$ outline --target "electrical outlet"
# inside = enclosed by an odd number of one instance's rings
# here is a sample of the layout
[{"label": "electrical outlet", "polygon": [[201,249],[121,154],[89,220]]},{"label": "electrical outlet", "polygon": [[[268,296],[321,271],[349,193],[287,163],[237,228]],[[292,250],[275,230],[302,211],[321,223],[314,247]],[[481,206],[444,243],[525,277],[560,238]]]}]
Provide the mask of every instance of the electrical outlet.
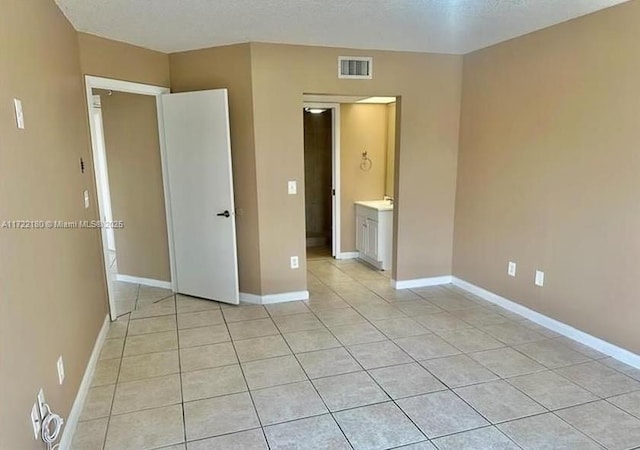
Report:
[{"label": "electrical outlet", "polygon": [[290,265],[291,269],[298,269],[299,267],[299,260],[298,256],[292,256],[290,259]]},{"label": "electrical outlet", "polygon": [[297,182],[295,181],[289,181],[288,184],[288,193],[289,195],[293,195],[297,194]]},{"label": "electrical outlet", "polygon": [[541,287],[545,286],[544,285],[544,272],[542,271],[536,270],[535,277],[535,285]]},{"label": "electrical outlet", "polygon": [[46,401],[45,400],[43,389],[41,388],[37,396],[37,402],[40,418],[44,418],[46,413],[45,408]]},{"label": "electrical outlet", "polygon": [[40,435],[41,426],[41,422],[40,417],[38,413],[38,407],[36,403],[34,403],[30,414],[30,419],[32,424],[34,435],[34,439],[38,440]]},{"label": "electrical outlet", "polygon": [[64,365],[62,356],[61,355],[58,359],[57,364],[57,368],[58,374],[59,384],[62,385],[65,377]]},{"label": "electrical outlet", "polygon": [[516,275],[516,270],[517,266],[515,262],[511,262],[511,260],[508,264],[508,275],[512,277],[515,277]]}]

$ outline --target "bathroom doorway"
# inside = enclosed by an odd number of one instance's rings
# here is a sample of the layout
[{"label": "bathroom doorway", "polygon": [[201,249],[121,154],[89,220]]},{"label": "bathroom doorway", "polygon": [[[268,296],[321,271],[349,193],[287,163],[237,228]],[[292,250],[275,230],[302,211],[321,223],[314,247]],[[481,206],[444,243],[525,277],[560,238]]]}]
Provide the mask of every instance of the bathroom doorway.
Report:
[{"label": "bathroom doorway", "polygon": [[305,212],[307,259],[315,259],[334,256],[339,252],[335,245],[337,239],[334,235],[335,210],[334,201],[336,191],[334,180],[334,125],[339,105],[317,105],[311,104],[303,109],[304,131],[305,192]]},{"label": "bathroom doorway", "polygon": [[[351,259],[358,258],[378,269],[387,270],[391,269],[394,206],[396,126],[396,97],[366,97],[304,94],[303,107],[305,180],[305,207],[307,260],[330,257],[337,259]],[[377,210],[361,226],[372,225],[368,230],[360,229],[356,208],[357,203],[364,203]],[[376,225],[385,226],[378,234]]]}]

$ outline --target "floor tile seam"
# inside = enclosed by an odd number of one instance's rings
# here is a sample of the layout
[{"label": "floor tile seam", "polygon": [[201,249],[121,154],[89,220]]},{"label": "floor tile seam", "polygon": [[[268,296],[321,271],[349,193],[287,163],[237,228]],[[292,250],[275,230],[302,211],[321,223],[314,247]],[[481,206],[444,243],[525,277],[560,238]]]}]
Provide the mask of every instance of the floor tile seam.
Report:
[{"label": "floor tile seam", "polygon": [[253,397],[251,393],[250,387],[243,367],[239,357],[235,343],[230,331],[229,327],[229,323],[226,318],[224,314],[222,314],[224,324],[231,339],[231,344],[242,375],[245,385],[247,389],[247,393],[252,405],[254,413],[260,427],[263,437],[268,449],[270,449],[270,445],[268,441],[264,427]]},{"label": "floor tile seam", "polygon": [[552,369],[547,369],[547,370],[528,373],[527,374],[515,375],[508,377],[501,377],[500,379],[506,382],[510,385],[523,393],[528,396],[525,391],[510,381],[519,378],[534,375],[549,373],[559,376],[572,385],[587,392],[587,393],[596,397],[596,400],[591,400],[574,405],[565,407],[557,408],[549,408],[545,406],[550,412],[556,411],[567,408],[593,402],[593,401],[604,400],[604,398],[602,398],[593,393],[572,380],[562,376],[563,375],[558,374]]},{"label": "floor tile seam", "polygon": [[[596,397],[600,400],[606,400],[608,397],[598,394],[592,391],[592,389],[570,378],[566,375],[559,372],[560,370],[594,362],[599,362],[592,359],[592,361],[588,361],[574,364],[569,366],[566,366],[555,369],[549,369],[557,375],[585,390]],[[640,385],[638,388],[630,391],[624,392],[610,396],[611,397],[618,395],[622,395],[640,390]],[[625,377],[635,381],[634,379],[625,375]]]},{"label": "floor tile seam", "polygon": [[[528,357],[550,369],[554,369],[576,365],[589,363],[598,360],[577,351],[561,343],[556,344],[567,350],[574,352],[587,359],[586,361],[575,362],[565,366],[551,367],[548,366],[534,357],[515,347],[519,347],[531,344],[540,343],[545,341],[536,341],[528,343],[518,344],[511,347]],[[547,338],[546,341],[553,341],[558,338]]]},{"label": "floor tile seam", "polygon": [[[147,351],[141,353],[125,354],[121,355],[121,359],[135,357],[153,354],[163,353],[168,352],[179,351],[180,347],[178,345],[178,347],[161,350]],[[185,348],[194,348],[192,347],[182,347]],[[116,358],[109,358],[112,359],[118,359]]]},{"label": "floor tile seam", "polygon": [[[545,410],[545,412],[552,412],[552,410],[543,405],[537,401],[531,396],[518,387],[507,381],[507,379],[501,377],[500,380],[488,381],[486,383],[490,383],[500,381],[507,383],[507,385],[513,388],[535,404],[539,406]],[[458,393],[453,390],[459,397],[461,397]],[[480,385],[484,383],[479,383],[474,386]],[[541,413],[537,413],[532,415],[537,415]],[[538,371],[533,373],[539,373]],[[455,388],[458,389],[463,389],[461,388]],[[466,388],[466,386],[462,388]]]},{"label": "floor tile seam", "polygon": [[326,325],[320,321],[320,323],[321,327],[305,329],[301,329],[292,331],[282,331],[282,330],[276,323],[275,325],[283,336],[283,338],[285,334],[295,333],[307,331],[312,331],[316,330],[327,329]]},{"label": "floor tile seam", "polygon": [[[178,362],[178,376],[180,388],[181,411],[182,413],[182,431],[183,441],[186,441],[187,432],[186,429],[186,415],[184,405],[184,393],[182,377],[182,358],[179,350],[180,348],[180,338],[178,330],[176,330],[178,350],[177,352]],[[176,311],[175,318],[176,327],[178,327],[177,302],[177,296],[174,292],[173,299],[174,303],[174,307]]]},{"label": "floor tile seam", "polygon": [[140,317],[141,316],[132,317],[131,321],[132,320],[152,319],[155,318],[165,317],[178,314],[179,313],[172,312],[174,313],[154,313],[148,316],[144,316]]},{"label": "floor tile seam", "polygon": [[[310,378],[305,368],[296,355],[288,342],[283,336],[285,343],[291,352],[299,367],[300,367],[307,379],[306,381],[311,385],[314,391],[324,406],[328,414],[330,414],[334,423],[336,423],[340,431],[347,442],[353,447],[346,434],[338,422],[333,415],[325,400],[320,393],[315,385]],[[329,330],[330,334],[332,332]],[[356,361],[358,365],[359,363]]]},{"label": "floor tile seam", "polygon": [[[180,329],[176,328],[171,328],[167,329],[161,330],[156,330],[148,332],[142,333],[138,332],[128,335],[132,337],[137,336],[143,336],[151,334],[155,334],[163,332],[177,331]],[[132,321],[135,320],[145,320],[143,319],[131,319]],[[161,316],[164,317],[170,317],[168,316]]]},{"label": "floor tile seam", "polygon": [[[338,337],[333,330],[322,321],[315,312],[316,311],[312,311],[312,313],[316,318],[322,322],[325,327],[334,338],[335,339],[341,344],[343,348],[345,348],[350,355],[353,359],[355,359],[351,353],[348,349],[346,349],[346,346],[342,340],[338,338]],[[352,308],[364,321],[372,326],[377,329],[373,324],[356,309],[352,307]],[[360,364],[357,360],[355,361],[359,364]],[[349,326],[348,324],[346,325],[342,325],[345,326]]]},{"label": "floor tile seam", "polygon": [[[461,400],[469,407],[487,422],[492,425],[498,425],[498,424],[515,420],[527,417],[530,417],[543,414],[550,412],[547,408],[527,396],[527,397],[537,405],[543,408],[544,411],[525,415],[516,419],[512,419],[501,421],[494,422],[483,414],[460,394],[456,391],[462,388],[457,388],[455,389],[451,389],[452,393]],[[485,383],[481,383],[477,385],[484,384]],[[502,380],[495,380],[498,381],[504,381]]]},{"label": "floor tile seam", "polygon": [[[262,335],[258,336],[244,337],[237,339],[239,338],[234,338],[229,329],[230,337],[232,342],[243,341],[265,337],[282,335],[282,333],[278,330],[277,329],[277,333],[269,332],[269,334]],[[237,323],[239,322],[234,322]]]},{"label": "floor tile seam", "polygon": [[[612,406],[617,409],[623,412],[640,421],[640,412],[637,414],[628,411],[614,403],[609,400],[618,396],[613,396],[608,398],[601,399],[599,400],[604,401]],[[627,395],[628,393],[626,394],[619,394],[622,395]],[[573,405],[576,406],[582,406],[580,405]],[[633,391],[636,392],[638,391]]]},{"label": "floor tile seam", "polygon": [[115,413],[111,412],[111,417],[117,417],[129,415],[139,413],[143,413],[147,412],[167,408],[173,406],[181,405],[181,410],[184,404],[182,399],[180,401],[172,402],[164,404],[154,406],[150,406],[137,409],[129,410],[122,412]]},{"label": "floor tile seam", "polygon": [[[116,377],[114,390],[109,411],[109,416],[107,417],[107,421],[102,442],[101,450],[105,449],[111,423],[112,414],[113,410],[113,406],[115,402],[115,398],[120,377],[123,361],[124,358],[120,358]],[[127,327],[125,333],[125,344],[127,338],[129,335],[129,328],[131,324],[131,320],[130,315],[127,321]],[[138,292],[140,286],[138,284]],[[137,293],[136,296],[137,299]]]},{"label": "floor tile seam", "polygon": [[[189,440],[185,438],[184,444],[192,444],[207,441],[211,439],[216,438],[231,436],[237,434],[247,432],[249,431],[262,430],[263,426],[256,426],[258,427],[253,427],[237,431],[234,431],[221,434],[203,437],[198,438]],[[162,449],[163,447],[158,448]],[[266,436],[265,439],[266,442]]]},{"label": "floor tile seam", "polygon": [[488,352],[495,350],[501,350],[506,348],[513,350],[522,356],[533,361],[535,363],[542,366],[542,370],[536,370],[522,375],[529,375],[533,373],[545,372],[553,369],[550,368],[530,357],[519,351],[510,345],[506,345],[503,347],[495,348],[487,350],[480,350],[472,352],[463,352],[463,353],[489,371],[493,373],[502,379],[508,378],[512,378],[521,375],[513,375],[506,377],[504,377],[488,367],[484,364],[473,357],[472,355],[479,353]]},{"label": "floor tile seam", "polygon": [[[590,441],[595,443],[601,446],[606,449],[608,447],[602,443],[588,435],[587,433],[581,430],[576,426],[572,424],[556,413],[556,412],[560,410],[549,411],[550,413],[562,422],[569,426],[570,428]],[[579,406],[582,406],[589,403],[584,404],[576,405],[562,409],[568,409]],[[590,403],[596,403],[595,402],[588,402]]]},{"label": "floor tile seam", "polygon": [[484,425],[480,427],[470,428],[472,429],[460,431],[440,436],[434,438],[430,438],[430,442],[439,449],[440,449],[436,442],[438,439],[451,437],[464,434],[469,432],[492,428],[498,431],[502,435],[515,445],[518,449],[524,449],[509,436],[505,433],[496,425],[491,423],[488,425]]}]

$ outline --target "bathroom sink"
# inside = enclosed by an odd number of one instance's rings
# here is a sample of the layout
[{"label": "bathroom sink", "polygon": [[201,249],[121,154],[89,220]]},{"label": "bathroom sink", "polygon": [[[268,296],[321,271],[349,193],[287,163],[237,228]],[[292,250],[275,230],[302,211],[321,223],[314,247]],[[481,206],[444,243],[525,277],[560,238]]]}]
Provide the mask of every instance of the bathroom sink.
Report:
[{"label": "bathroom sink", "polygon": [[389,200],[374,200],[370,201],[357,201],[354,203],[360,205],[381,211],[386,211],[393,210],[393,203]]}]

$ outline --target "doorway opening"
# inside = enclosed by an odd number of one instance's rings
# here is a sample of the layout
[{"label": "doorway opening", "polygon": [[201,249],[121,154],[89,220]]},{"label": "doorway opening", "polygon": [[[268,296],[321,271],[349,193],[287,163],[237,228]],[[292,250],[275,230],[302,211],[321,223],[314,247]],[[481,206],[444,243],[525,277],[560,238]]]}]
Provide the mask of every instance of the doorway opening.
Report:
[{"label": "doorway opening", "polygon": [[342,260],[358,258],[376,269],[387,271],[392,270],[394,206],[396,143],[396,97],[368,97],[304,94],[303,99],[305,185],[305,212],[307,255],[308,260],[331,257]]},{"label": "doorway opening", "polygon": [[336,247],[338,237],[334,236],[334,223],[336,222],[334,202],[334,133],[336,129],[336,119],[339,114],[339,105],[317,105],[305,106],[303,111],[304,121],[304,151],[305,173],[305,214],[307,259],[316,259],[335,255],[339,251]]},{"label": "doorway opening", "polygon": [[112,320],[133,311],[139,302],[152,302],[173,295],[173,261],[170,231],[171,219],[169,213],[168,195],[164,181],[164,166],[161,144],[161,122],[159,114],[159,97],[170,90],[163,88],[94,77],[87,77],[86,82],[98,206],[100,215],[105,271]]}]

